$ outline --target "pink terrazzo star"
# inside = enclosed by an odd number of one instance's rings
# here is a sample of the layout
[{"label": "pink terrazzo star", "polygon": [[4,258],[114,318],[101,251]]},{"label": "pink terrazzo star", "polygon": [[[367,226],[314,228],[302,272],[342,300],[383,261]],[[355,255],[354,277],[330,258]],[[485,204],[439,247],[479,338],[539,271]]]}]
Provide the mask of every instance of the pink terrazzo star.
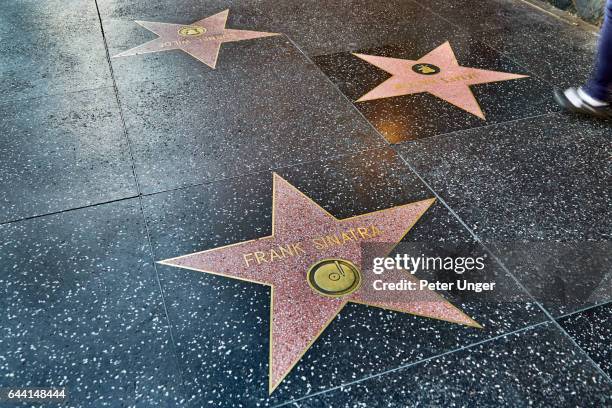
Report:
[{"label": "pink terrazzo star", "polygon": [[222,43],[227,42],[247,40],[257,38],[279,35],[274,33],[229,29],[224,28],[230,10],[226,10],[190,24],[173,24],[156,22],[136,21],[140,25],[158,35],[158,38],[114,56],[113,58],[178,49],[185,52],[214,69],[216,65],[218,54]]},{"label": "pink terrazzo star", "polygon": [[[362,265],[362,244],[376,242],[376,256],[386,256],[433,203],[434,198],[340,220],[330,214],[279,176],[274,173],[272,235],[262,238],[161,261],[165,264],[272,286],[269,393],[274,390],[347,302],[354,302],[480,328],[477,323],[435,292],[426,290],[406,291],[374,291],[373,282],[377,279],[394,283],[402,279],[416,281],[415,277],[404,271],[393,271],[378,275],[373,273],[370,266]],[[330,258],[340,258],[352,262],[361,269],[362,283],[359,289],[343,297],[323,296],[307,283],[307,271],[315,262]],[[322,245],[326,237],[334,237],[327,241],[330,245]]]},{"label": "pink terrazzo star", "polygon": [[383,98],[426,92],[436,96],[484,120],[485,116],[480,107],[469,86],[478,84],[524,78],[528,76],[523,75],[464,67],[459,65],[449,42],[446,42],[418,60],[399,59],[354,53],[354,55],[391,74],[391,77],[357,100],[359,102]]}]

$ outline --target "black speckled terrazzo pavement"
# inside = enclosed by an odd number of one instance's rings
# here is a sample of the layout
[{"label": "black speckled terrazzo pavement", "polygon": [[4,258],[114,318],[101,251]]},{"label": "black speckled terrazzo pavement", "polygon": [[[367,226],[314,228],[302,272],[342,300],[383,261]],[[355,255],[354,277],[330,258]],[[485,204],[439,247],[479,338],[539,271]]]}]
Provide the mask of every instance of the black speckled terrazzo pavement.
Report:
[{"label": "black speckled terrazzo pavement", "polygon": [[610,332],[612,329],[612,307],[610,303],[606,303],[597,307],[588,309],[559,319],[560,324],[591,357],[608,375],[612,375],[612,357],[609,342]]},{"label": "black speckled terrazzo pavement", "polygon": [[507,336],[492,342],[432,359],[420,364],[340,388],[296,403],[300,407],[348,407],[461,406],[488,407],[493,406],[534,406],[543,407],[576,406],[594,407],[609,406],[611,386],[573,345],[567,337],[551,324],[544,324],[531,329]]},{"label": "black speckled terrazzo pavement", "polygon": [[[577,85],[588,77],[598,37],[519,0],[389,1],[344,0],[330,4],[316,1],[23,0],[0,3],[0,309],[0,406],[125,407],[410,407],[414,406],[539,407],[612,407],[610,304],[612,289],[610,169],[610,124],[560,113],[550,97],[555,86]],[[280,309],[270,298],[276,290],[247,278],[229,279],[233,272],[171,266],[167,260],[201,251],[222,249],[270,236],[286,244],[322,226],[301,200],[340,221],[436,198],[391,253],[483,258],[486,268],[461,275],[467,283],[494,282],[493,291],[473,292],[440,288],[433,311],[453,309],[475,324],[461,324],[428,312],[414,313],[362,303],[347,303],[305,348],[294,350],[277,339],[301,340],[303,333],[293,329],[273,336],[275,317],[296,312],[295,322],[314,324],[311,309]],[[435,83],[437,72],[422,78],[431,90],[356,102],[392,75],[353,53],[415,61],[440,46],[448,58],[447,41],[459,66],[521,77],[467,85],[474,77],[466,73]],[[2,401],[3,389],[66,387],[68,398],[62,402]],[[144,22],[175,24],[157,52],[116,57],[158,37]],[[278,34],[234,42],[237,31],[219,32],[199,20],[216,14],[222,23],[229,8],[225,28]],[[415,278],[446,283],[457,280],[454,272],[418,271]],[[301,357],[276,381],[277,363],[297,350]],[[290,269],[282,259],[273,274],[307,273]],[[301,230],[285,231],[287,213]],[[463,86],[456,94],[443,92],[454,81]],[[288,296],[297,305],[301,296],[296,287]],[[199,58],[215,57],[214,69]],[[203,48],[186,53],[196,43]]]}]

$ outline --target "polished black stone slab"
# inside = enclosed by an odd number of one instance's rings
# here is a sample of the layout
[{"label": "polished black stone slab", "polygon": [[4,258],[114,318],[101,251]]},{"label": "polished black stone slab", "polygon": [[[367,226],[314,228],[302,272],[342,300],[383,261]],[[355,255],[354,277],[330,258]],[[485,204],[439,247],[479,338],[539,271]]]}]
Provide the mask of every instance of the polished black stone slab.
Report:
[{"label": "polished black stone slab", "polygon": [[[281,36],[223,44],[216,70],[211,69],[182,51],[160,53],[124,58],[115,65],[121,102],[134,157],[137,174],[143,191],[149,193],[231,177],[268,169],[383,146],[385,142],[328,81],[285,37]],[[138,81],[137,70],[158,77],[149,81]],[[155,68],[164,65],[166,71]]]},{"label": "polished black stone slab", "polygon": [[612,402],[612,385],[609,380],[599,373],[578,348],[552,324],[547,324],[441,357],[397,371],[299,401],[292,406],[301,407],[330,407],[347,408],[365,406],[369,407],[442,406],[464,406],[477,407],[506,406],[518,407],[529,406],[549,407],[570,406],[593,407],[609,406]]},{"label": "polished black stone slab", "polygon": [[[267,0],[233,2],[225,0],[207,1],[205,5],[189,0],[171,1],[165,0],[125,2],[114,0],[100,0],[99,4],[105,28],[123,26],[125,21],[170,19],[182,23],[188,23],[229,8],[228,27],[232,28],[279,32],[287,35],[305,52],[310,55],[318,55],[378,45],[384,43],[422,36],[425,32],[450,34],[457,30],[445,21],[412,1],[394,0],[382,2],[376,2],[364,0],[347,0],[340,2],[326,2],[287,0],[282,2]],[[106,30],[111,31],[107,36],[114,45],[116,37],[111,30]]]},{"label": "polished black stone slab", "polygon": [[612,351],[610,347],[610,340],[612,336],[612,304],[608,303],[603,305],[579,312],[559,319],[561,325],[577,343],[601,368],[608,376],[612,376]]},{"label": "polished black stone slab", "polygon": [[27,0],[16,2],[12,1],[0,3],[0,53],[2,60],[0,67],[0,102],[5,101],[65,93],[113,85],[111,78],[102,34],[94,2],[73,1],[65,2],[56,0],[42,1]]},{"label": "polished black stone slab", "polygon": [[[462,36],[426,35],[408,39],[401,43],[359,50],[363,54],[417,60],[448,40],[461,66],[526,75],[531,77],[476,85],[470,87],[486,118],[482,119],[428,93],[413,94],[353,103],[390,143],[397,143],[444,134],[459,130],[484,126],[507,121],[549,113],[557,109],[551,98],[551,87],[520,66],[473,38]],[[315,57],[314,61],[351,101],[355,101],[388,78],[389,74],[349,53],[340,53]]]},{"label": "polished black stone slab", "polygon": [[123,132],[115,95],[111,87],[97,90],[73,93],[69,96],[57,96],[10,102],[0,103],[0,197],[0,222],[4,222],[133,196],[137,194],[127,143]]},{"label": "polished black stone slab", "polygon": [[[274,404],[371,375],[545,320],[544,314],[526,298],[526,294],[489,258],[486,275],[465,276],[467,280],[479,281],[483,279],[498,283],[494,293],[444,293],[445,297],[480,323],[485,328],[475,329],[440,321],[350,303],[326,330],[272,395],[268,398],[269,291],[267,287],[203,273],[161,265],[158,267],[170,319],[173,325],[183,377],[193,405],[235,406],[240,403],[246,406]],[[156,259],[160,260],[265,236],[271,234],[271,210],[272,176],[270,171],[142,197]],[[342,218],[427,198],[433,196],[391,149],[381,149],[329,160],[277,169],[280,175],[337,217]],[[439,202],[424,215],[407,237],[404,246],[434,253],[447,243],[459,243],[468,253],[483,254],[483,248],[476,244],[451,214]]]},{"label": "polished black stone slab", "polygon": [[[440,138],[432,138],[407,144],[398,148],[400,152],[482,240],[493,248],[511,270],[553,314],[558,315],[610,299],[609,245],[605,242],[612,234],[607,190],[608,130],[605,124],[560,114],[456,133]],[[538,245],[528,245],[535,240]]]},{"label": "polished black stone slab", "polygon": [[146,237],[145,226],[138,200],[127,200],[34,219],[0,225],[0,307],[3,312],[0,316],[0,387],[66,387],[69,398],[63,406],[79,408],[87,406],[140,406],[163,407],[181,406],[181,384],[162,299]]}]

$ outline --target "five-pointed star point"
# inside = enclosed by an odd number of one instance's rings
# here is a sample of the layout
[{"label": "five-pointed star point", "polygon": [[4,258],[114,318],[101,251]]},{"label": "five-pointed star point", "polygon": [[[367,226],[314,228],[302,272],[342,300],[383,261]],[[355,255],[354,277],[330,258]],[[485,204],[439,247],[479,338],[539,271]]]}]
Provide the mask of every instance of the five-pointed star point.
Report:
[{"label": "five-pointed star point", "polygon": [[205,64],[214,69],[216,65],[218,54],[222,43],[279,35],[278,33],[274,33],[229,29],[224,28],[230,10],[226,10],[190,24],[176,24],[141,21],[135,22],[158,35],[158,38],[114,56],[113,58],[157,52],[178,49],[184,51]]},{"label": "five-pointed star point", "polygon": [[[418,60],[412,60],[392,58],[354,53],[353,55],[366,61],[391,74],[391,77],[358,99],[357,102],[425,92],[432,94],[484,120],[485,116],[480,107],[469,86],[479,84],[523,78],[528,76],[523,75],[464,67],[459,65],[449,42],[447,41]],[[439,72],[431,75],[425,75],[412,69],[419,64],[430,64],[439,68]]]},{"label": "five-pointed star point", "polygon": [[[374,291],[373,282],[378,279],[388,282],[398,282],[402,279],[416,281],[415,277],[403,270],[388,271],[381,275],[374,274],[371,270],[362,270],[362,284],[356,291],[341,297],[324,296],[310,287],[306,279],[308,268],[321,259],[340,258],[361,266],[363,242],[376,243],[376,256],[386,256],[433,203],[435,199],[429,199],[344,219],[337,219],[275,173],[273,177],[272,235],[266,237],[165,260],[159,263],[271,286],[270,358],[269,393],[274,390],[347,302],[354,302],[475,327],[481,326],[438,294],[429,290],[403,291]],[[331,235],[344,237],[343,243],[322,248],[313,244],[314,239]],[[374,238],[362,235],[368,226],[376,226],[381,233]],[[266,259],[263,254],[277,254]],[[246,255],[260,253],[258,257]]]}]

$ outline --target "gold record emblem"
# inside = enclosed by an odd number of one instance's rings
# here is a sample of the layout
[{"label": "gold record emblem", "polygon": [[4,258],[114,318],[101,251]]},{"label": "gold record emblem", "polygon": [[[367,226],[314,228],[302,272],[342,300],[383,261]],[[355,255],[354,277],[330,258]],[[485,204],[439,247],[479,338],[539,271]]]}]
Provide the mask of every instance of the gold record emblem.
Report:
[{"label": "gold record emblem", "polygon": [[424,63],[419,63],[412,66],[412,70],[417,73],[419,74],[426,75],[434,75],[440,72],[440,68],[437,66],[432,64]]},{"label": "gold record emblem", "polygon": [[192,25],[190,26],[185,26],[181,27],[179,31],[178,30],[179,35],[183,36],[188,37],[200,36],[206,32],[206,28],[199,26]]},{"label": "gold record emblem", "polygon": [[355,292],[359,287],[361,283],[361,273],[357,267],[349,261],[342,259],[325,259],[317,262],[310,267],[307,274],[307,280],[312,289],[321,294],[326,296],[337,297],[346,295]]}]

